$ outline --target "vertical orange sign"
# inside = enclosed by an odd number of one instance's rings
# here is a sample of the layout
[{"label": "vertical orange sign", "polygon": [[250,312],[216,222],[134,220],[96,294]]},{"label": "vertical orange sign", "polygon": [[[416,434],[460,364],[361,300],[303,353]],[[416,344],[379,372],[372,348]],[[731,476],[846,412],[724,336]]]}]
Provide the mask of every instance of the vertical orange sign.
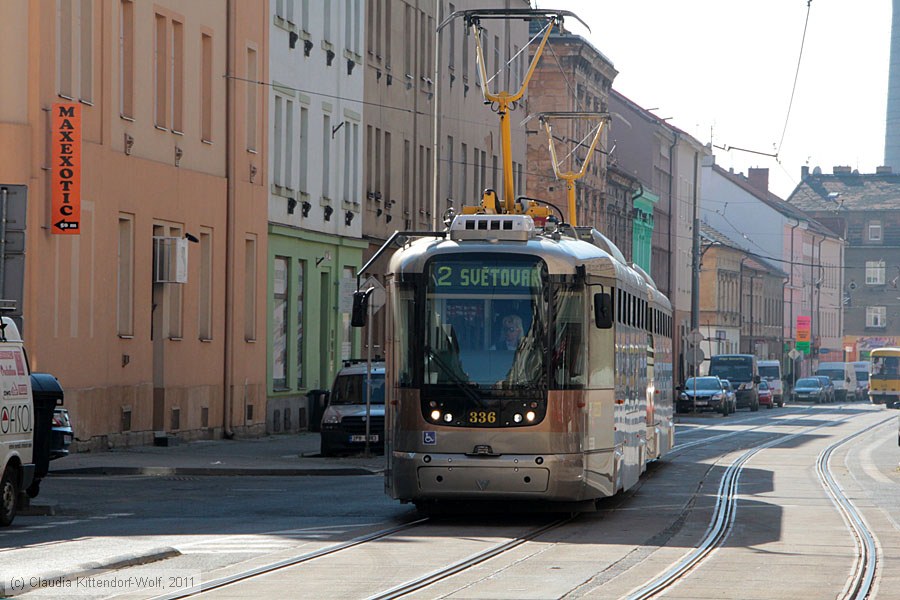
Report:
[{"label": "vertical orange sign", "polygon": [[76,103],[61,103],[53,105],[51,121],[51,168],[52,172],[51,191],[51,231],[55,234],[80,234],[81,138],[81,105]]}]

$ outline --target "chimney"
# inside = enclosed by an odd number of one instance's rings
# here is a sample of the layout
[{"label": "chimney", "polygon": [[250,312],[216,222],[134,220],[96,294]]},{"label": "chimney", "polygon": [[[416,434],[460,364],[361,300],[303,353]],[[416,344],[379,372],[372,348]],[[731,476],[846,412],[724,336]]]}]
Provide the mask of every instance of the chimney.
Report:
[{"label": "chimney", "polygon": [[879,175],[891,175],[892,173],[892,167],[890,166],[880,166],[876,167],[876,174]]},{"label": "chimney", "polygon": [[748,179],[751,186],[756,189],[764,193],[768,193],[769,172],[768,168],[748,168]]},{"label": "chimney", "polygon": [[801,181],[808,179],[810,172],[808,165],[805,165],[801,167]]},{"label": "chimney", "polygon": [[851,174],[853,169],[849,166],[833,166],[833,175],[846,174]]}]

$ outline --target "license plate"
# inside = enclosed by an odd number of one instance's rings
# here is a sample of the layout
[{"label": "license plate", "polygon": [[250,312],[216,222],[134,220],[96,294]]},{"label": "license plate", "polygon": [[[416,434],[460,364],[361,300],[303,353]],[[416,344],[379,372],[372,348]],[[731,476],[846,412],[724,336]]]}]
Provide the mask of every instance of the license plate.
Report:
[{"label": "license plate", "polygon": [[[364,435],[350,435],[350,442],[366,442],[366,436]],[[379,442],[379,435],[375,434],[371,434],[369,437],[369,442]]]},{"label": "license plate", "polygon": [[478,411],[469,411],[468,416],[468,423],[471,425],[489,425],[496,424],[498,421],[497,411],[476,410]]},{"label": "license plate", "polygon": [[698,406],[707,406],[708,404],[709,403],[705,400],[698,400],[694,403]]},{"label": "license plate", "polygon": [[64,442],[65,444],[69,444],[73,441],[73,437],[74,436],[66,434],[68,435],[64,435]]}]

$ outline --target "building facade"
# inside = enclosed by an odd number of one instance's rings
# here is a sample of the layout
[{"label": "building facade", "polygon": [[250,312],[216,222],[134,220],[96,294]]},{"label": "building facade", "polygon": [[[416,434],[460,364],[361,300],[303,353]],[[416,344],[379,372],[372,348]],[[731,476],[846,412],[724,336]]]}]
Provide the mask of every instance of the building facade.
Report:
[{"label": "building facade", "polygon": [[[611,84],[617,73],[609,59],[582,37],[565,31],[554,31],[550,36],[542,58],[536,68],[530,84],[527,99],[528,114],[563,111],[608,113]],[[528,195],[548,201],[561,210],[565,222],[572,222],[569,212],[566,182],[555,178],[548,136],[537,120],[529,122],[527,139],[528,151],[526,178]],[[576,224],[580,226],[591,226],[603,232],[607,227],[605,198],[607,161],[605,151],[608,146],[608,124],[604,124],[595,150],[582,178],[575,181]],[[593,128],[599,124],[596,120],[586,119],[564,120],[550,120],[554,132],[557,157],[561,159],[572,153],[573,162],[565,162],[561,171],[580,172],[588,148],[594,137]],[[534,36],[539,32],[538,23],[534,21],[531,32]]]},{"label": "building facade", "polygon": [[688,335],[692,328],[692,281],[694,225],[699,205],[701,163],[710,151],[693,137],[667,123],[613,89],[610,95],[610,111],[612,115],[609,143],[614,148],[609,159],[608,225],[616,243],[631,250],[625,257],[632,261],[646,260],[646,239],[652,226],[650,253],[650,273],[659,288],[672,301],[675,330],[673,334],[675,380],[682,383],[693,370],[691,359],[686,353]]},{"label": "building facade", "polygon": [[[753,258],[771,263],[787,274],[783,286],[783,309],[782,344],[774,343],[759,344],[755,341],[749,346],[759,358],[783,360],[785,378],[791,379],[814,372],[819,360],[840,360],[842,317],[841,306],[842,266],[844,258],[844,243],[842,238],[797,205],[780,199],[768,190],[768,169],[751,169],[746,177],[719,167],[712,156],[703,166],[702,220],[732,240]],[[809,349],[802,344],[797,348],[797,319],[808,323],[811,331]]]},{"label": "building facade", "polygon": [[[415,0],[371,0],[366,3],[366,25],[364,65],[364,149],[362,214],[365,264],[395,231],[444,229],[441,218],[446,209],[480,204],[483,189],[490,188],[502,193],[500,119],[484,102],[477,66],[474,36],[461,18],[452,19],[437,33],[437,26],[457,10],[495,8],[529,8],[528,0],[458,1],[423,2]],[[527,69],[528,22],[513,20],[484,20],[481,36],[491,92],[514,89]],[[515,189],[524,194],[525,128],[519,125],[525,115],[522,109],[512,112],[512,155]],[[383,314],[376,312],[372,325],[373,355],[383,355]],[[372,276],[382,281],[391,254],[390,250],[371,263],[362,279]],[[361,340],[368,340],[368,333],[363,327]]]},{"label": "building facade", "polygon": [[898,289],[900,277],[900,177],[889,167],[879,167],[875,174],[861,174],[848,167],[836,166],[829,175],[817,168],[811,172],[805,167],[801,173],[801,182],[788,198],[788,202],[813,216],[846,241],[847,245],[843,263],[843,281],[837,292],[842,300],[843,310],[842,339],[837,347],[842,360],[866,360],[870,350],[879,347],[900,345],[900,303]]},{"label": "building facade", "polygon": [[[265,427],[264,338],[266,223],[260,207],[265,203],[267,127],[262,86],[254,82],[268,80],[266,9],[251,0],[142,3],[128,0],[63,2],[12,1],[0,4],[0,37],[7,41],[0,56],[4,81],[0,95],[0,187],[15,215],[21,245],[6,257],[3,295],[17,300],[15,313],[23,328],[33,370],[56,374],[64,388],[79,445],[98,446],[151,442],[155,431],[189,438],[261,433]],[[68,107],[75,111],[80,142],[73,142],[81,167],[67,173],[63,161],[47,165],[57,139],[51,116]],[[67,213],[80,206],[80,220],[64,234],[54,234],[58,178],[76,172],[81,181],[66,188]]]},{"label": "building facade", "polygon": [[268,212],[267,302],[268,330],[267,356],[268,428],[271,432],[292,431],[309,426],[307,394],[312,390],[328,389],[342,360],[360,357],[358,333],[350,327],[350,301],[365,244],[362,240],[363,182],[363,84],[365,44],[365,14],[362,0],[343,2],[317,2],[309,0],[271,0],[269,65],[271,84],[268,88],[267,107],[270,117]]}]

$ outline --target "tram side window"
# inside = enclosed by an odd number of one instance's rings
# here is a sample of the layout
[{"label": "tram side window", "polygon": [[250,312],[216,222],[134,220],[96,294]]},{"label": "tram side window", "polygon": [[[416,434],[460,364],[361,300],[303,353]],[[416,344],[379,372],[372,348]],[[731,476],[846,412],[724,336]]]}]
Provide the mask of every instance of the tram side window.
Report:
[{"label": "tram side window", "polygon": [[395,329],[396,335],[394,347],[394,354],[397,367],[397,383],[402,387],[413,386],[413,370],[411,346],[413,342],[415,329],[414,293],[412,289],[400,289],[396,304]]},{"label": "tram side window", "polygon": [[551,371],[556,389],[580,388],[584,386],[585,380],[584,376],[585,346],[583,337],[585,304],[582,291],[574,288],[559,288],[555,294],[554,311],[556,316],[552,352]]}]

